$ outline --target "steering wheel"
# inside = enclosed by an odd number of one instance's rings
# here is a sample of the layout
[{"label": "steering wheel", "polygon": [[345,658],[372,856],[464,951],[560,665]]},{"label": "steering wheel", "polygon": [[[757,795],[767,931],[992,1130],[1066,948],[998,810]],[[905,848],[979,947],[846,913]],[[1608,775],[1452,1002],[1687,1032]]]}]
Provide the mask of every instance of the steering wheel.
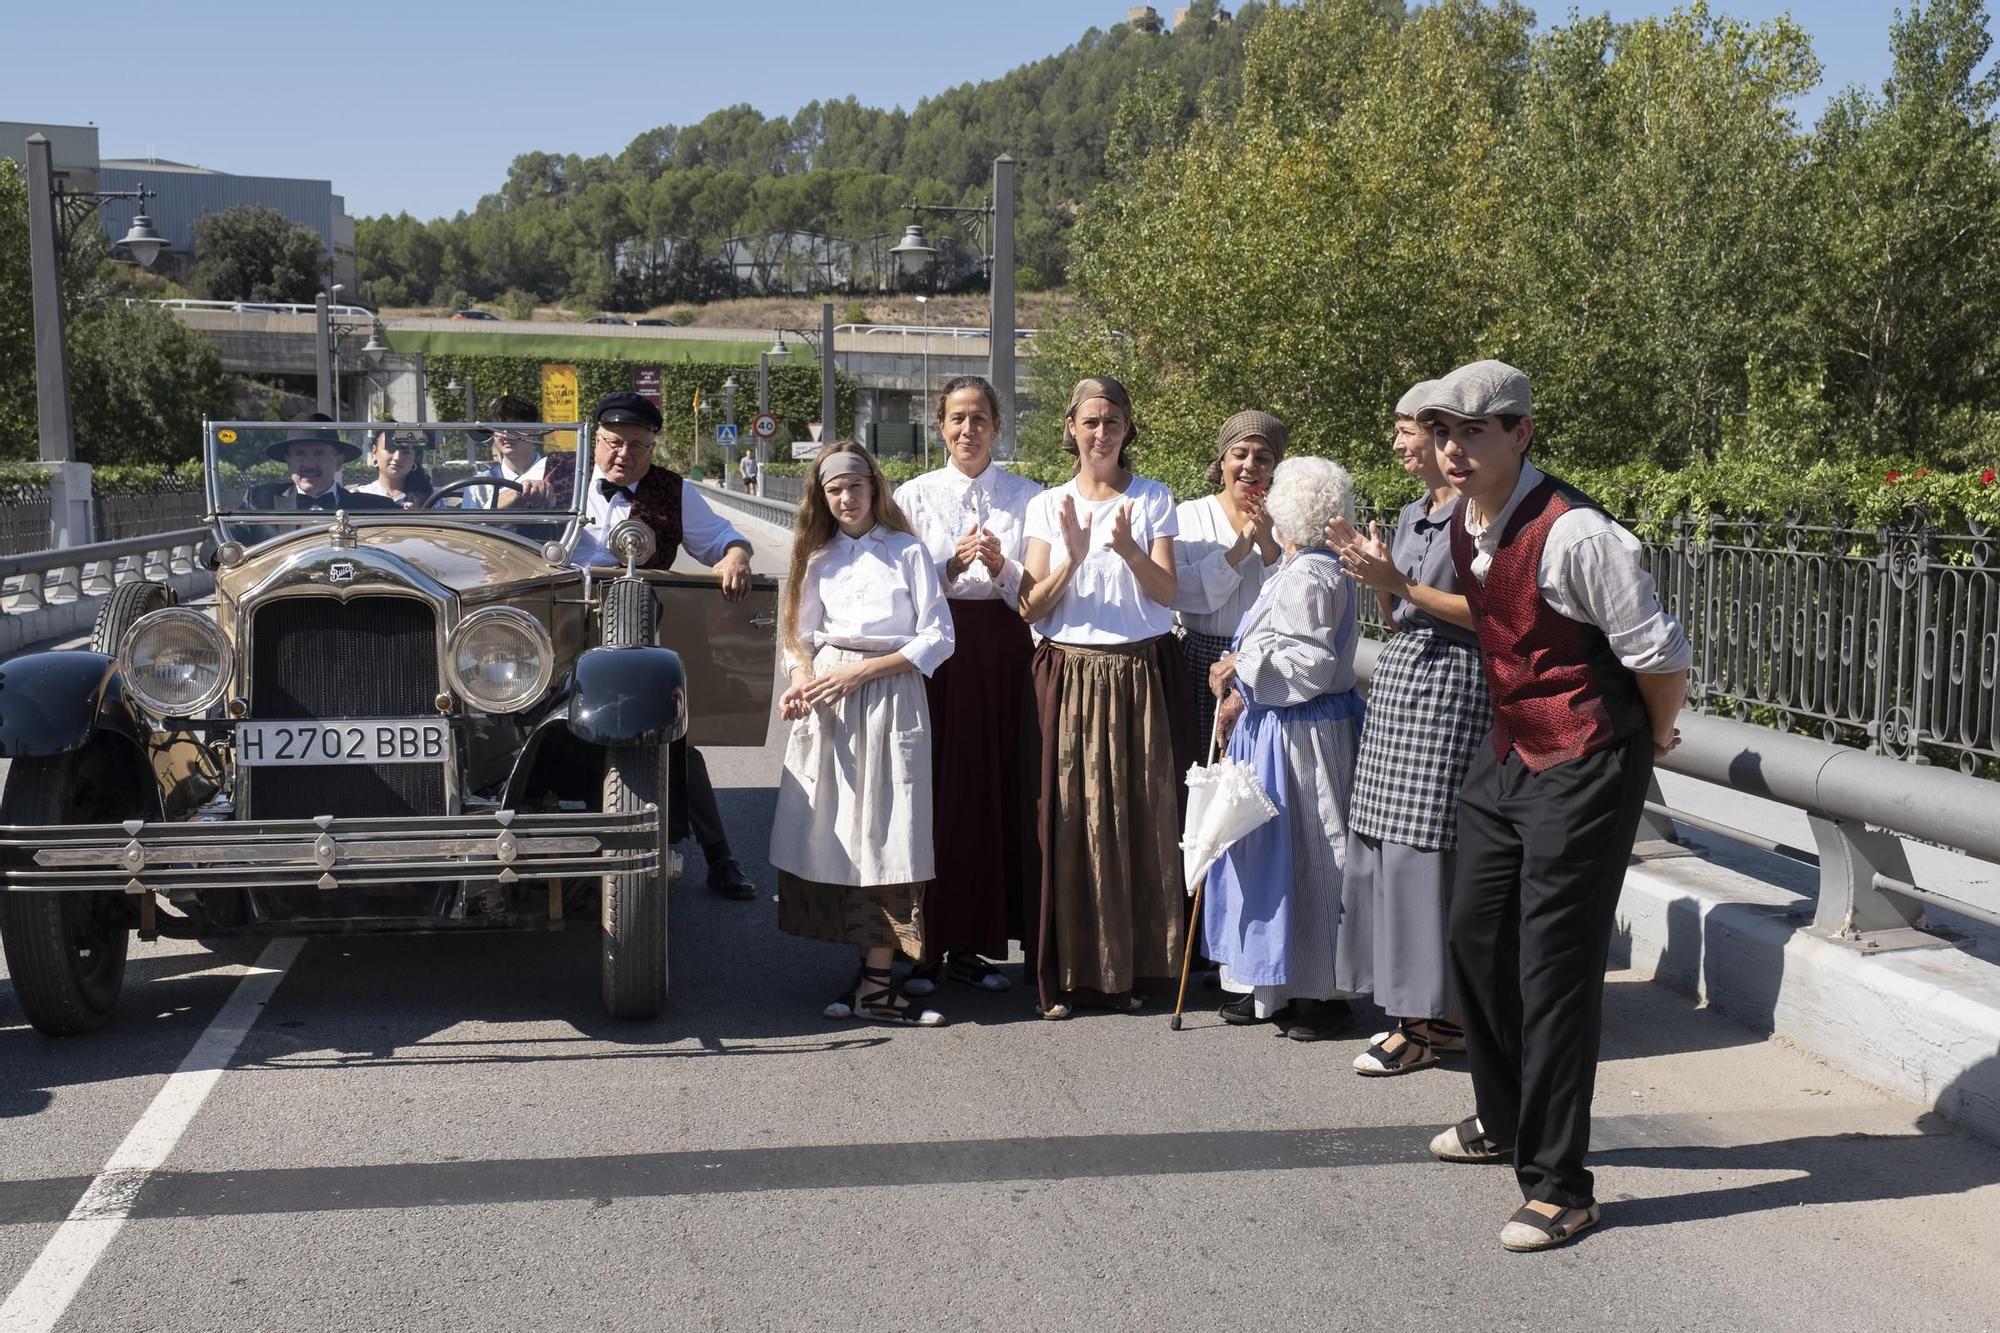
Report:
[{"label": "steering wheel", "polygon": [[446,484],[433,490],[420,508],[428,509],[439,507],[439,501],[448,496],[456,495],[473,487],[484,486],[510,490],[520,494],[525,489],[521,484],[509,479],[488,474],[463,478]]}]

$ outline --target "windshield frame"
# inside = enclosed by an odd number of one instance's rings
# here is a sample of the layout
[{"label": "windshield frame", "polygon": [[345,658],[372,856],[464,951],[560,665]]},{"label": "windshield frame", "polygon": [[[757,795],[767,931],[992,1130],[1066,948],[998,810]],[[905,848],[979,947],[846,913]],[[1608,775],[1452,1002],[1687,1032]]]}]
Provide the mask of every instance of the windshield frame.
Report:
[{"label": "windshield frame", "polygon": [[[386,421],[276,422],[265,420],[203,420],[202,456],[207,518],[217,531],[217,540],[250,546],[280,539],[295,530],[323,526],[333,520],[332,512],[251,508],[243,503],[252,481],[229,482],[235,493],[226,497],[221,471],[224,448],[240,446],[244,441],[218,438],[225,432],[255,436],[307,430],[365,437],[377,433],[437,435],[530,430],[554,434],[570,430],[581,448],[590,437],[586,423]],[[572,558],[586,519],[588,473],[573,487],[569,506],[558,509],[425,508],[340,511],[355,528],[388,524],[448,525],[491,527],[518,539],[535,542],[519,529],[527,523],[564,524],[559,542],[565,564]],[[495,462],[490,456],[476,466],[489,470]],[[544,450],[544,457],[556,457],[568,450]]]}]

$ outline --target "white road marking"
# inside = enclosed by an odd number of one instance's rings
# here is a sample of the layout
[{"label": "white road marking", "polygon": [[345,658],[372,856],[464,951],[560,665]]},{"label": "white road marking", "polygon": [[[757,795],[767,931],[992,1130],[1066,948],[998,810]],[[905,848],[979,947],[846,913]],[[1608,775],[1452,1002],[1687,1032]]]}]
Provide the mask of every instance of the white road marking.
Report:
[{"label": "white road marking", "polygon": [[147,1178],[164,1163],[225,1071],[260,1012],[303,947],[303,938],[274,939],[245,971],[241,981],[88,1188],[0,1308],[0,1333],[44,1333],[56,1325],[127,1218]]}]

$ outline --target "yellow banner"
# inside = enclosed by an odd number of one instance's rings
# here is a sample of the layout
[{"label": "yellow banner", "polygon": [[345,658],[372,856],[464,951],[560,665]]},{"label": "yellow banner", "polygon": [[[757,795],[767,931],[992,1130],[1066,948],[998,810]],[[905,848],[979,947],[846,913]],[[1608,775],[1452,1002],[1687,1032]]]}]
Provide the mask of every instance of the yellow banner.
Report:
[{"label": "yellow banner", "polygon": [[[578,420],[581,415],[577,371],[573,364],[542,364],[541,369],[541,411],[543,421],[557,422]],[[576,431],[561,431],[550,435],[546,447],[551,451],[571,452],[577,448]]]}]

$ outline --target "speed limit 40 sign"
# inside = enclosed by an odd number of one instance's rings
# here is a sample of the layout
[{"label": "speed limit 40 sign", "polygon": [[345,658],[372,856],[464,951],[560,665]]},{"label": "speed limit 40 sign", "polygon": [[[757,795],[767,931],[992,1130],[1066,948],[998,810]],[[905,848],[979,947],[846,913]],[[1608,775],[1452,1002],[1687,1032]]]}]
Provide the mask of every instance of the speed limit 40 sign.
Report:
[{"label": "speed limit 40 sign", "polygon": [[778,427],[778,420],[774,413],[767,411],[760,411],[753,418],[751,424],[751,433],[758,438],[768,440],[776,435]]}]

